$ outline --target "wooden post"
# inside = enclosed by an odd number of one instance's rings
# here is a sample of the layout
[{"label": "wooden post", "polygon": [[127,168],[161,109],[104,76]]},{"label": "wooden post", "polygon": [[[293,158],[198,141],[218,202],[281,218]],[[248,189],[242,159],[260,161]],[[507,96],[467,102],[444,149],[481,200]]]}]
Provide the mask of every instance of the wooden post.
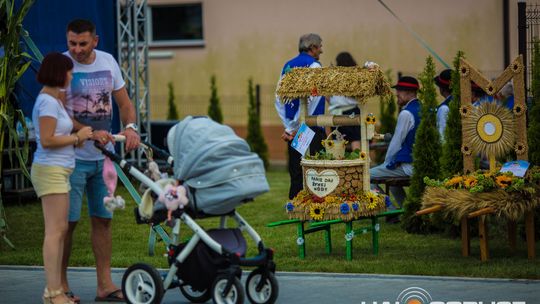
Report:
[{"label": "wooden post", "polygon": [[489,171],[493,173],[495,173],[497,171],[496,164],[496,157],[493,155],[489,155]]},{"label": "wooden post", "polygon": [[300,111],[299,118],[300,124],[305,123],[306,119],[307,115],[308,117],[307,106],[307,98],[303,97],[304,98],[300,98]]},{"label": "wooden post", "polygon": [[508,236],[508,240],[511,253],[514,254],[515,254],[516,250],[516,246],[517,226],[515,221],[509,219],[507,223]]},{"label": "wooden post", "polygon": [[470,254],[470,242],[469,227],[468,218],[465,214],[461,219],[461,228],[462,248],[462,255],[467,258]]},{"label": "wooden post", "polygon": [[488,229],[486,221],[487,221],[486,215],[481,215],[479,218],[479,223],[478,221],[479,229],[480,251],[481,261],[487,261],[489,258],[488,237]]},{"label": "wooden post", "polygon": [[[471,94],[471,86],[469,72],[466,70],[469,68],[468,63],[462,59],[460,61],[460,76],[461,104],[462,108],[464,107],[471,106],[472,97]],[[472,155],[463,154],[463,159],[464,173],[474,172],[474,163]],[[465,131],[464,132],[463,124],[465,124],[466,116],[465,118],[462,113],[461,119],[462,121],[462,138]]]},{"label": "wooden post", "polygon": [[367,129],[365,119],[367,115],[367,106],[363,103],[359,103],[361,115],[360,128],[361,126],[361,151],[366,153],[367,156],[366,161],[363,166],[363,191],[370,191],[370,176],[369,172],[370,166],[369,147],[367,137]]},{"label": "wooden post", "polygon": [[534,218],[534,210],[530,210],[526,212],[525,216],[525,220],[526,238],[527,243],[528,259],[533,260],[531,259],[535,259],[535,239]]}]

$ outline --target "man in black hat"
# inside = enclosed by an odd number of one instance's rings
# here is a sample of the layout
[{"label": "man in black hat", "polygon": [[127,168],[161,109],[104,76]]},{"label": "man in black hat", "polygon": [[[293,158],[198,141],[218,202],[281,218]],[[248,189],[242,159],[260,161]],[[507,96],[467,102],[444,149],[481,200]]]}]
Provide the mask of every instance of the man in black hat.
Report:
[{"label": "man in black hat", "polygon": [[437,128],[440,135],[441,141],[444,141],[444,134],[446,126],[449,109],[449,104],[453,99],[450,88],[451,74],[452,70],[450,69],[443,70],[437,77],[433,78],[435,83],[439,88],[439,92],[445,99],[437,108]]},{"label": "man in black hat", "polygon": [[[384,163],[380,165],[370,169],[370,175],[375,178],[396,177],[411,177],[413,172],[412,157],[416,131],[420,123],[420,114],[421,104],[417,97],[417,92],[419,88],[419,82],[413,77],[405,76],[400,78],[397,84],[392,87],[396,89],[397,103],[402,109],[398,116],[397,124],[392,138],[388,147]],[[405,198],[405,190],[401,187],[390,187],[390,191],[394,197],[397,204],[401,207]]]}]

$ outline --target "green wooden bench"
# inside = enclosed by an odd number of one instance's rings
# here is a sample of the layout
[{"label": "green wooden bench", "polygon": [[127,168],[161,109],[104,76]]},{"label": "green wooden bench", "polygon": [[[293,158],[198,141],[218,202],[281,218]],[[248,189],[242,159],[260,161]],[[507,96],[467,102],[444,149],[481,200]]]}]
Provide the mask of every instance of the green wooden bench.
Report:
[{"label": "green wooden bench", "polygon": [[[394,210],[383,212],[373,216],[361,217],[355,220],[346,222],[339,219],[335,220],[321,221],[302,221],[297,219],[280,221],[267,224],[267,227],[275,227],[284,225],[295,224],[297,225],[297,243],[299,251],[299,258],[304,259],[306,254],[305,241],[305,235],[319,231],[324,231],[325,243],[325,250],[327,254],[330,254],[332,250],[331,237],[331,225],[343,223],[345,225],[346,255],[346,260],[352,260],[353,240],[356,235],[363,234],[372,233],[372,246],[373,254],[377,255],[379,251],[379,233],[380,229],[379,218],[394,215],[398,215],[404,212],[401,208],[397,210]],[[353,224],[354,222],[367,219],[371,220],[370,225],[354,229]]]}]

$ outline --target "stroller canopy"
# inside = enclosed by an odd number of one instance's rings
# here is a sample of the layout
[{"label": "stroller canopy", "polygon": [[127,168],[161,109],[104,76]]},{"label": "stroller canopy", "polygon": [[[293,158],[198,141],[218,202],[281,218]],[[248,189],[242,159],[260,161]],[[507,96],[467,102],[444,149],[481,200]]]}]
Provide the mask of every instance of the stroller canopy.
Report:
[{"label": "stroller canopy", "polygon": [[194,117],[188,116],[169,131],[168,138],[169,150],[174,159],[174,177],[179,180],[190,189],[190,205],[198,211],[210,214],[222,214],[232,211],[238,204],[251,199],[269,190],[262,160],[254,153],[250,149],[246,141],[236,135],[230,127],[219,124],[206,117]]}]

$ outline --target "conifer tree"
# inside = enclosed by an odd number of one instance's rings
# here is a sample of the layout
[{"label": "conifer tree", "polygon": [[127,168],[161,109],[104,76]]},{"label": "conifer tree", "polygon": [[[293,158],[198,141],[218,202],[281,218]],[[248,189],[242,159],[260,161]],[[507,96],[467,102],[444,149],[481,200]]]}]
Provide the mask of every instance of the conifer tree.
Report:
[{"label": "conifer tree", "polygon": [[463,51],[458,51],[453,63],[454,69],[452,72],[451,81],[451,90],[453,99],[449,104],[449,110],[445,132],[445,140],[443,144],[441,162],[441,170],[443,177],[450,177],[463,171],[463,156],[461,151],[462,141],[462,126],[460,108],[460,78],[459,71],[460,59],[465,57]]},{"label": "conifer tree", "polygon": [[249,78],[248,83],[248,96],[249,100],[248,113],[248,119],[247,136],[246,140],[251,148],[252,151],[258,154],[263,161],[265,168],[268,168],[268,148],[265,142],[261,127],[260,118],[260,114],[257,109],[256,99],[253,84],[252,78]]},{"label": "conifer tree", "polygon": [[172,82],[168,82],[168,109],[167,120],[178,120],[179,118],[178,112],[177,109],[175,102],[174,87]]},{"label": "conifer tree", "polygon": [[534,165],[540,166],[540,56],[539,41],[537,40],[533,44],[532,65],[532,73],[531,84],[532,102],[528,120],[529,124],[528,131],[528,141],[529,161]]},{"label": "conifer tree", "polygon": [[[536,39],[533,45],[532,58],[531,83],[532,103],[530,106],[530,110],[528,118],[529,125],[528,128],[528,146],[529,162],[533,165],[540,166],[540,42]],[[534,216],[535,224],[535,234],[537,240],[540,235],[540,209],[536,208]]]},{"label": "conifer tree", "polygon": [[[379,133],[384,134],[389,133],[393,133],[397,122],[396,116],[396,112],[397,108],[394,94],[389,94],[386,96],[380,96],[380,117],[381,127]],[[391,76],[391,70],[387,70],[385,74],[387,79],[389,83],[393,83],[393,80]]]},{"label": "conifer tree", "polygon": [[412,233],[424,233],[432,230],[427,216],[416,216],[414,213],[420,209],[422,196],[425,188],[424,177],[436,179],[440,177],[440,168],[439,163],[441,151],[440,137],[436,125],[437,94],[434,83],[435,69],[433,59],[430,55],[426,60],[426,65],[420,77],[420,81],[422,85],[421,89],[419,93],[419,98],[422,102],[421,115],[421,121],[416,132],[415,143],[413,147],[413,162],[414,170],[411,179],[411,183],[405,204],[405,212],[403,216],[403,228]]},{"label": "conifer tree", "polygon": [[219,123],[223,123],[223,116],[219,101],[218,92],[217,94],[216,76],[212,74],[211,79],[211,93],[210,102],[208,110],[208,116],[213,120]]}]

